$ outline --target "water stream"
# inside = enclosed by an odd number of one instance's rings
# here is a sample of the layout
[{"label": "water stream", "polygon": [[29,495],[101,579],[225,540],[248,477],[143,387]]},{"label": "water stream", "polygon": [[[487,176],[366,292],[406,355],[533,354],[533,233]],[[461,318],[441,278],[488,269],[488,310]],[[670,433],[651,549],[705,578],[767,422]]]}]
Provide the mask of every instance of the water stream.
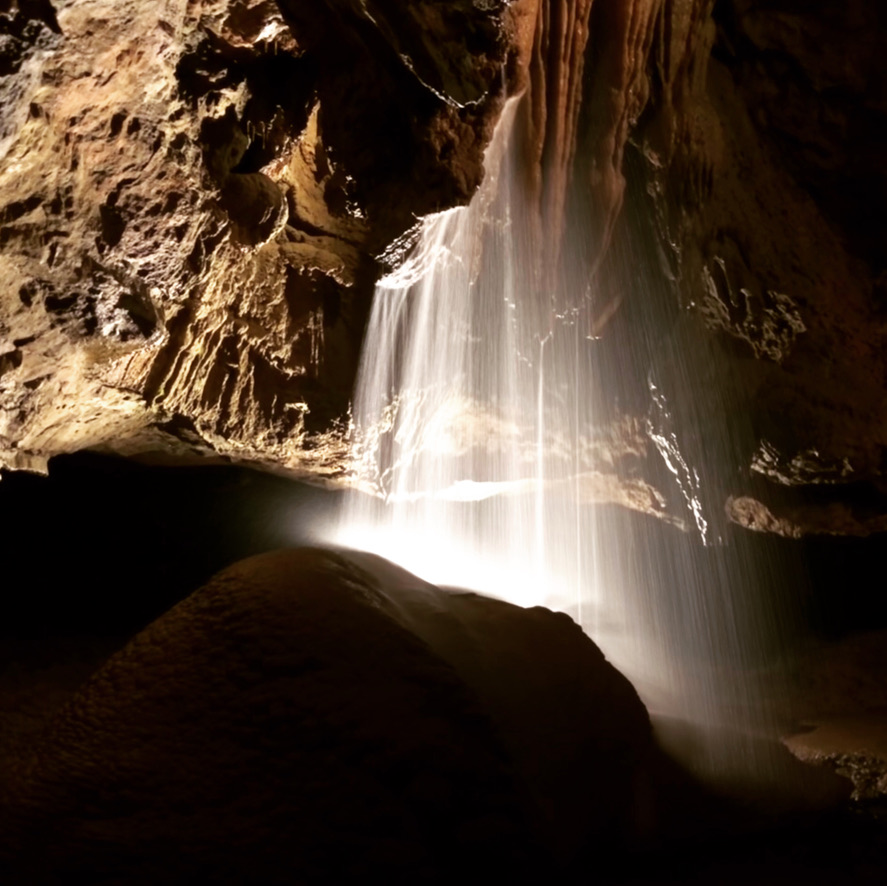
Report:
[{"label": "water stream", "polygon": [[[334,542],[378,553],[436,584],[471,588],[524,606],[543,605],[569,613],[633,681],[650,708],[675,718],[718,726],[747,719],[753,705],[746,677],[764,637],[747,584],[757,582],[755,569],[739,550],[706,547],[700,535],[714,530],[705,521],[699,490],[707,477],[692,464],[685,463],[682,487],[690,533],[685,535],[670,526],[638,524],[614,509],[596,507],[589,490],[601,432],[593,404],[601,399],[602,372],[598,345],[586,336],[576,309],[555,309],[572,298],[553,298],[553,287],[569,286],[570,273],[551,271],[526,204],[511,138],[518,103],[509,102],[486,154],[486,178],[470,205],[426,218],[416,247],[405,264],[378,284],[368,327],[353,410],[356,469],[363,491],[348,496]],[[653,372],[649,385],[660,420],[651,436],[666,458],[682,458],[676,430],[670,427],[668,393]],[[564,239],[562,267],[581,264],[571,251],[576,237]],[[629,371],[644,373],[650,368],[622,361]]]}]

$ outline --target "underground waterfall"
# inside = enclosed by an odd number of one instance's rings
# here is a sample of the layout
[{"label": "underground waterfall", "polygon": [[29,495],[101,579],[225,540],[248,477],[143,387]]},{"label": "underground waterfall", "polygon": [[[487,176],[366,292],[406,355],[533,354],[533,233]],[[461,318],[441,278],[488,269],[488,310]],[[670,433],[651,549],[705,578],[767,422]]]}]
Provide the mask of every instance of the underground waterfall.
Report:
[{"label": "underground waterfall", "polygon": [[[378,284],[365,341],[353,413],[356,468],[362,492],[348,495],[334,540],[339,545],[376,552],[436,584],[474,589],[525,606],[542,605],[570,614],[634,683],[651,711],[708,729],[734,729],[747,736],[766,726],[767,714],[750,677],[776,639],[784,640],[791,613],[770,611],[760,597],[778,564],[756,562],[742,554],[742,543],[724,544],[725,525],[709,501],[723,447],[736,445],[737,428],[718,427],[701,445],[676,424],[670,397],[689,398],[704,378],[699,410],[727,412],[738,387],[719,371],[716,353],[682,352],[666,343],[667,360],[651,367],[621,352],[616,363],[588,331],[582,307],[587,261],[574,212],[556,262],[549,262],[522,185],[515,127],[520,101],[509,100],[486,154],[486,178],[470,205],[426,218],[409,259]],[[595,442],[600,433],[596,405],[606,399],[606,379],[623,372],[645,375],[652,405],[648,433],[674,478],[675,495],[686,503],[685,533],[669,527],[638,528],[615,509],[596,507]],[[653,329],[646,334],[672,341],[681,331]]]},{"label": "underground waterfall", "polygon": [[884,884],[887,864],[887,603],[881,579],[887,546],[887,91],[884,5],[620,0],[458,0],[454,2],[209,0],[199,3],[9,2],[0,11],[0,510],[4,592],[0,622],[0,884],[88,883],[442,886],[446,884]]}]

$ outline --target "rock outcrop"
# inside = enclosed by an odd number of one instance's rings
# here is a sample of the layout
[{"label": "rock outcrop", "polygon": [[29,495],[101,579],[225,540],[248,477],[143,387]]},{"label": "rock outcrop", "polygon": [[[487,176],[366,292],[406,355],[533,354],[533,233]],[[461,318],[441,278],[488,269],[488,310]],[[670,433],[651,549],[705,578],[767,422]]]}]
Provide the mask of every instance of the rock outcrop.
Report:
[{"label": "rock outcrop", "polygon": [[[885,503],[882,476],[885,448],[884,346],[881,297],[884,249],[883,166],[873,159],[884,154],[885,78],[878,61],[887,46],[883,12],[863,3],[843,4],[840,11],[825,4],[735,3],[664,4],[651,54],[651,100],[631,137],[641,154],[665,258],[683,309],[702,317],[707,334],[722,341],[737,382],[720,395],[742,414],[746,437],[741,477],[734,481],[730,517],[743,525],[794,534],[829,531],[859,534],[881,529]],[[701,393],[691,384],[675,398],[693,399]],[[723,423],[708,434],[738,433]]]},{"label": "rock outcrop", "polygon": [[322,479],[345,470],[343,431],[364,321],[378,267],[375,257],[425,213],[467,200],[482,177],[482,150],[509,80],[509,25],[502,4],[411,4],[408,11],[373,3],[170,2],[150,5],[15,3],[0,15],[2,38],[0,164],[0,463],[9,468],[42,469],[51,455],[100,445],[124,454],[153,448],[185,456],[213,452],[275,464]]},{"label": "rock outcrop", "polygon": [[649,718],[633,689],[568,617],[539,608],[528,610],[468,593],[440,591],[379,558],[306,549],[261,555],[231,567],[152,624],[98,670],[2,777],[0,856],[7,882],[329,883],[381,877],[394,883],[537,882],[606,855],[649,823],[652,740]]}]

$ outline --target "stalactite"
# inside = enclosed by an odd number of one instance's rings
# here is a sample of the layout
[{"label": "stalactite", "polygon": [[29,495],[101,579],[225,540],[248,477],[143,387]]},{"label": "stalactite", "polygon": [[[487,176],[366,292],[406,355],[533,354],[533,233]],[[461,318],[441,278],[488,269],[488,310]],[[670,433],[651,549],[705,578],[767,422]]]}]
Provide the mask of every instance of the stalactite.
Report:
[{"label": "stalactite", "polygon": [[545,257],[545,268],[539,270],[544,281],[557,265],[563,232],[564,212],[576,148],[585,54],[592,0],[544,0],[538,6],[525,115],[527,131],[527,180],[530,204],[536,207],[536,241],[540,246],[540,255]]}]

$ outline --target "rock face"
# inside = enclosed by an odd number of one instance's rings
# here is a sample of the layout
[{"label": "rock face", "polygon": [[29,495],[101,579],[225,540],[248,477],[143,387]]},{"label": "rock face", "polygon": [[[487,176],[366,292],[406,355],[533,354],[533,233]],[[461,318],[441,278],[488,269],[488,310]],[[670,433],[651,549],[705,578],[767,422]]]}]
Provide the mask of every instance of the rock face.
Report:
[{"label": "rock face", "polygon": [[377,269],[374,257],[424,213],[467,200],[482,176],[482,151],[493,114],[501,103],[508,60],[507,26],[501,4],[411,4],[406,16],[386,4],[226,2],[191,4],[171,0],[148,7],[113,2],[16,4],[0,15],[2,130],[0,134],[0,464],[38,470],[52,454],[104,444],[117,451],[217,452],[272,462],[320,478],[344,469],[338,422],[346,416],[364,319]]},{"label": "rock face", "polygon": [[472,594],[443,592],[375,557],[302,549],[258,556],[231,567],[146,629],[96,673],[3,778],[1,858],[6,882],[328,883],[378,877],[397,883],[483,882],[506,876],[513,882],[541,882],[557,871],[614,847],[637,830],[644,811],[644,781],[652,752],[649,720],[635,692],[568,617],[540,609],[525,610]]},{"label": "rock face", "polygon": [[[322,483],[348,479],[347,408],[372,288],[382,266],[401,260],[417,217],[468,200],[482,177],[481,157],[504,94],[527,87],[527,184],[538,206],[542,255],[555,264],[565,207],[576,193],[595,208],[586,250],[588,290],[575,304],[590,337],[636,343],[653,334],[652,358],[630,368],[653,385],[592,442],[608,449],[586,469],[592,496],[692,524],[662,473],[656,452],[702,477],[708,509],[749,528],[789,535],[884,531],[887,502],[882,476],[887,440],[883,307],[885,288],[885,14],[876,4],[733,0],[567,0],[424,3],[167,0],[150,6],[98,0],[90,3],[6,3],[0,19],[0,465],[41,471],[51,455],[95,446],[126,454],[159,451],[184,460],[217,454],[280,467]],[[652,221],[652,268],[637,272],[637,216]],[[635,429],[647,426],[640,457]]]},{"label": "rock face", "polygon": [[[651,100],[632,137],[645,161],[647,184],[668,266],[683,308],[702,319],[706,334],[720,341],[736,382],[721,394],[743,418],[742,478],[734,481],[729,516],[746,526],[796,535],[809,531],[863,534],[883,529],[883,468],[885,448],[884,348],[881,295],[884,257],[883,169],[885,106],[885,76],[879,60],[887,47],[884,13],[868,4],[800,4],[775,0],[759,4],[737,0],[727,3],[664,4],[651,57]],[[696,433],[724,433],[725,421],[714,429],[698,418]],[[701,395],[692,385],[674,397],[695,398]]]}]

